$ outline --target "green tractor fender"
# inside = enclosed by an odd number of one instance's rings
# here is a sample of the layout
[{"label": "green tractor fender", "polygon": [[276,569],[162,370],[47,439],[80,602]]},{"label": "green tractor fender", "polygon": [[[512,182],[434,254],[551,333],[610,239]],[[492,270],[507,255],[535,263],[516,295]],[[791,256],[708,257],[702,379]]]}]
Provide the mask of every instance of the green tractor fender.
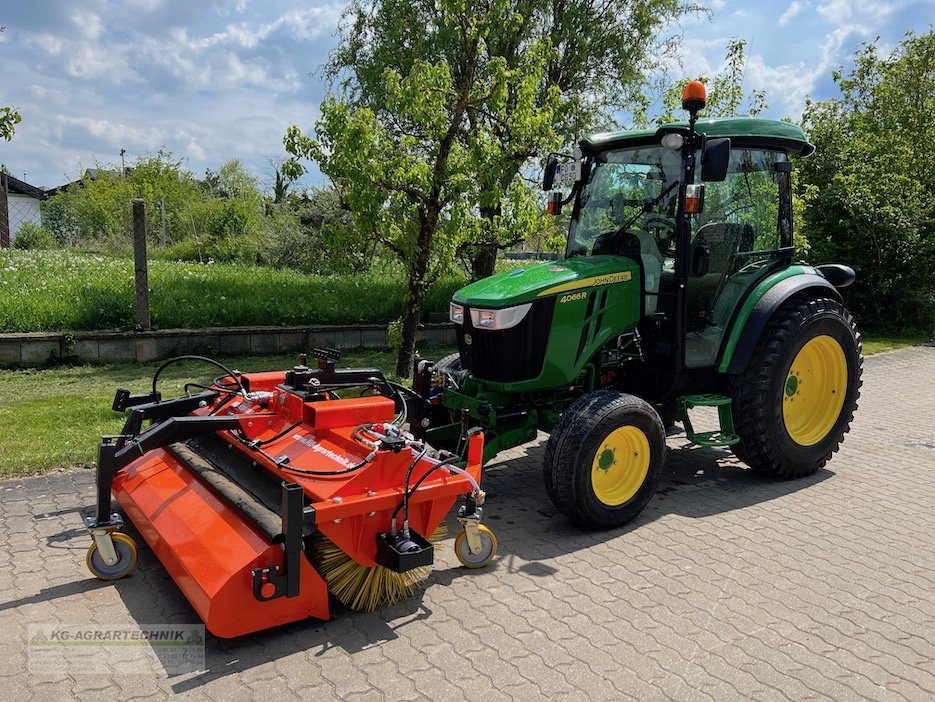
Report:
[{"label": "green tractor fender", "polygon": [[742,372],[751,360],[754,349],[766,325],[775,312],[790,298],[805,291],[812,290],[813,294],[832,298],[840,302],[843,298],[833,284],[812,267],[801,265],[794,265],[768,277],[756,286],[744,302],[735,318],[722,353],[718,372],[734,375]]}]

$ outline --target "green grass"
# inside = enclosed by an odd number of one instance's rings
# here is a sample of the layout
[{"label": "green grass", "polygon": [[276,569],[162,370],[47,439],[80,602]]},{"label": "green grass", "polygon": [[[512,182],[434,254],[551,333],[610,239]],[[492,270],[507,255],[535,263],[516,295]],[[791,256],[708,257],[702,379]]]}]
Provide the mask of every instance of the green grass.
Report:
[{"label": "green grass", "polygon": [[[101,435],[120,432],[124,417],[112,411],[111,406],[115,390],[121,387],[137,392],[150,391],[152,375],[159,363],[67,367],[27,370],[0,370],[0,477],[37,472],[76,465],[88,465],[96,461],[96,447]],[[169,367],[160,377],[159,388],[165,398],[182,394],[184,382],[205,382],[219,374],[213,367],[196,363],[185,363]],[[295,355],[282,356],[219,358],[227,367],[245,371],[257,371],[288,368],[295,364]],[[342,354],[340,366],[373,367],[383,369],[389,378],[398,379],[386,370],[395,367],[395,355],[390,352],[361,350]],[[441,358],[452,350],[444,349],[422,349],[425,358]]]},{"label": "green grass", "polygon": [[[313,276],[290,270],[218,264],[203,265],[155,260],[149,262],[151,319],[160,328],[326,324],[387,323],[402,316],[406,291],[405,275],[393,266],[359,275]],[[0,250],[0,332],[127,329],[135,324],[134,277],[133,260],[61,250],[51,251]],[[423,312],[447,315],[449,301],[454,291],[465,283],[465,277],[453,273],[439,281],[427,294]]]},{"label": "green grass", "polygon": [[912,346],[916,346],[926,342],[927,338],[923,336],[901,336],[889,337],[870,334],[868,335],[862,335],[862,341],[863,351],[865,355],[872,355],[878,353],[895,350]]}]

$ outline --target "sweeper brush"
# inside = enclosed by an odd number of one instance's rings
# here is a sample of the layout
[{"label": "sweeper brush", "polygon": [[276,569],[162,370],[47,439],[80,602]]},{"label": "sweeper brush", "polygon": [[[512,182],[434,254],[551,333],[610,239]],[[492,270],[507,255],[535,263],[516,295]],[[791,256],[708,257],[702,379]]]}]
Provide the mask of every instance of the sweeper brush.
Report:
[{"label": "sweeper brush", "polygon": [[[457,515],[462,528],[455,541],[456,556],[466,567],[482,567],[496,555],[496,538],[480,521],[484,494],[480,487],[483,434],[464,427],[456,452],[437,451],[405,430],[408,389],[386,380],[377,369],[337,369],[338,352],[316,349],[317,369],[301,364],[284,372],[240,373],[204,357],[183,356],[166,362],[155,374],[151,392],[137,395],[118,389],[112,408],[129,414],[121,435],[103,437],[99,447],[96,514],[85,520],[94,540],[87,553],[87,567],[100,579],[116,579],[131,573],[136,564],[136,544],[120,530],[123,518],[110,510],[113,495],[212,633],[226,639],[309,617],[329,619],[329,594],[350,608],[368,611],[391,605],[416,593],[430,573],[436,547],[425,535],[444,536],[442,521],[460,496],[464,498]],[[156,387],[160,375],[168,365],[185,360],[208,361],[224,373],[208,386],[189,384],[183,397],[163,400]]]}]

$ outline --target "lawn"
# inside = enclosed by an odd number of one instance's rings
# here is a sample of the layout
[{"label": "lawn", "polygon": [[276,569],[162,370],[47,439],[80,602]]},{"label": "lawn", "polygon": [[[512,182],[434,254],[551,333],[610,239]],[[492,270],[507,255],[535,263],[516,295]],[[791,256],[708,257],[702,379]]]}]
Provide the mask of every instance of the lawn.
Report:
[{"label": "lawn", "polygon": [[927,338],[923,336],[899,337],[880,337],[863,335],[863,351],[865,355],[872,355],[878,353],[895,350],[912,346],[920,345],[926,342]]},{"label": "lawn", "polygon": [[[157,260],[148,263],[149,270],[151,321],[160,328],[373,323],[387,323],[403,315],[407,285],[403,272],[390,264],[362,275],[314,276],[291,270],[217,264],[204,265]],[[132,260],[63,250],[45,251],[0,250],[0,332],[129,329],[135,325],[134,272]],[[453,273],[439,280],[427,293],[423,311],[447,316],[451,294],[465,283],[465,276]]]}]

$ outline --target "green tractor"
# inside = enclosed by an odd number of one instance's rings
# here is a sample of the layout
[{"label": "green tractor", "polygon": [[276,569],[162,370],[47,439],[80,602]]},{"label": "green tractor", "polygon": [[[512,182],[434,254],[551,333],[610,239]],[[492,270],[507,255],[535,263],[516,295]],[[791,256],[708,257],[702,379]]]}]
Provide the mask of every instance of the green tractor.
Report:
[{"label": "green tractor", "polygon": [[[813,267],[794,261],[790,158],[808,156],[814,149],[799,127],[786,122],[746,118],[696,119],[705,99],[704,85],[693,81],[682,97],[690,121],[650,130],[603,134],[581,141],[573,157],[550,156],[543,181],[545,191],[566,183],[570,193],[551,192],[549,210],[571,209],[566,257],[486,278],[458,290],[449,306],[460,352],[436,363],[421,362],[414,387],[426,401],[413,424],[432,444],[462,450],[469,430],[480,426],[486,435],[485,461],[501,451],[534,439],[538,430],[550,433],[543,460],[544,483],[554,504],[571,519],[588,528],[614,528],[634,518],[650,500],[661,478],[666,452],[666,428],[680,419],[690,440],[701,446],[730,446],[736,456],[757,471],[785,478],[811,475],[831,458],[850,426],[861,386],[862,357],[859,332],[838,291],[852,282],[854,270],[839,263]],[[717,407],[718,431],[695,432],[688,413],[699,405]]]}]

